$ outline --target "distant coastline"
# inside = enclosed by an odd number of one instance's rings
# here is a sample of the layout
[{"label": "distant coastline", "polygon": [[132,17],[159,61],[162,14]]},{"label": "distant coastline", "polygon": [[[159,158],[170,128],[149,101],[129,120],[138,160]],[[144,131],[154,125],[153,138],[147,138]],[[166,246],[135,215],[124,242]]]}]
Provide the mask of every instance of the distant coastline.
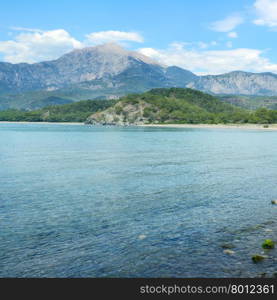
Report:
[{"label": "distant coastline", "polygon": [[196,128],[217,129],[238,129],[259,130],[263,130],[268,131],[273,130],[277,130],[277,124],[269,124],[265,126],[269,126],[268,127],[264,127],[265,125],[263,124],[227,124],[229,125],[223,124],[147,124],[143,125],[139,125],[137,126],[147,127],[151,127],[172,128]]},{"label": "distant coastline", "polygon": [[84,125],[84,122],[44,122],[36,121],[38,122],[21,121],[0,121],[0,124],[14,124],[12,123],[17,124],[51,124],[68,125]]},{"label": "distant coastline", "polygon": [[[240,129],[253,130],[276,131],[277,129],[277,124],[267,124],[269,125],[261,124],[143,124],[141,125],[128,125],[127,127],[131,126],[140,127],[148,127],[171,128],[179,128],[212,129]],[[43,124],[47,125],[51,124],[62,125],[86,125],[84,122],[39,122],[17,121],[0,121],[0,124]],[[113,125],[116,127],[122,127],[119,125]],[[98,126],[89,124],[87,125],[93,126]],[[100,126],[106,126],[104,125],[97,125]],[[264,126],[268,126],[269,127],[264,127]],[[124,127],[126,126],[121,126]]]}]

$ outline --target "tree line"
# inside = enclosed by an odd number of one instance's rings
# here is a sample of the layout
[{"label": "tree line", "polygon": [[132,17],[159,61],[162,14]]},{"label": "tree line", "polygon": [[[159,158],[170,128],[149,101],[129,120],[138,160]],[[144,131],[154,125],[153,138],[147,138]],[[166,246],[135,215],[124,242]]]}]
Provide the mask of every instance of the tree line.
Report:
[{"label": "tree line", "polygon": [[143,102],[149,104],[144,109],[143,115],[151,122],[166,123],[191,123],[195,124],[200,123],[212,124],[243,123],[266,124],[277,123],[277,110],[262,108],[252,111],[237,107],[221,100],[213,96],[193,89],[172,88],[166,89],[163,88],[159,89],[154,89],[148,92],[141,94],[132,94],[124,97],[118,100],[90,100],[61,105],[51,106],[42,109],[31,111],[10,110],[0,111],[0,121],[23,121],[40,122],[44,121],[53,122],[85,122],[90,115],[96,112],[103,111],[121,101],[123,105],[136,104]]}]

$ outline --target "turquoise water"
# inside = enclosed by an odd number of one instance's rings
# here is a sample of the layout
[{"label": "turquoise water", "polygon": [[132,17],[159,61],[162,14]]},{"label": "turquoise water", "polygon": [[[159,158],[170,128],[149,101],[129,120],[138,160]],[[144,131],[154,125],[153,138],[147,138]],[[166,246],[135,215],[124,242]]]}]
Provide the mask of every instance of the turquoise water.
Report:
[{"label": "turquoise water", "polygon": [[[261,253],[261,244],[264,238],[276,238],[276,207],[269,202],[277,197],[277,132],[229,129],[187,129],[98,127],[54,124],[0,124],[0,277],[253,277],[262,272],[269,274],[276,272],[276,249],[266,254],[270,257],[260,264],[252,264],[251,254]],[[231,243],[235,246],[233,255],[223,254],[222,243]]]}]

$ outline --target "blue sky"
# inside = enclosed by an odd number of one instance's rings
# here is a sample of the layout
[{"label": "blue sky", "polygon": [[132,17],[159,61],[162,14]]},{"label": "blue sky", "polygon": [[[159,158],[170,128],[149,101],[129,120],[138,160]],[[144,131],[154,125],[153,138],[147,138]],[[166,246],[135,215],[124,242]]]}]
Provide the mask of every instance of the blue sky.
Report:
[{"label": "blue sky", "polygon": [[54,59],[75,48],[79,48],[101,44],[105,42],[116,42],[131,50],[136,50],[157,60],[164,64],[175,65],[188,69],[199,74],[217,74],[239,69],[256,72],[277,72],[277,0],[234,0],[230,1],[214,0],[164,0],[150,1],[142,0],[134,2],[122,0],[115,1],[69,0],[50,0],[46,1],[34,0],[12,0],[1,3],[0,20],[0,60],[14,63],[25,62],[33,63],[40,61]]}]

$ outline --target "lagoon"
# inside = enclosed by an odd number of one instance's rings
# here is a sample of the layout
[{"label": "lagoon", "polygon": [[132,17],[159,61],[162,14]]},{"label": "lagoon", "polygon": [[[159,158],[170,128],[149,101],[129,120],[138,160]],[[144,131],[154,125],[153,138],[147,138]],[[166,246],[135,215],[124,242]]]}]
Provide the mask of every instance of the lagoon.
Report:
[{"label": "lagoon", "polygon": [[[271,205],[271,200],[277,199],[277,144],[276,131],[198,128],[106,127],[53,124],[27,124],[1,123],[0,131],[0,277],[255,277],[265,272],[270,276],[276,271],[276,249],[269,251],[269,258],[259,264],[253,264],[251,256],[262,252],[261,245],[265,238],[277,239],[276,206]],[[222,245],[229,243],[235,246],[233,255],[224,254]]]}]

